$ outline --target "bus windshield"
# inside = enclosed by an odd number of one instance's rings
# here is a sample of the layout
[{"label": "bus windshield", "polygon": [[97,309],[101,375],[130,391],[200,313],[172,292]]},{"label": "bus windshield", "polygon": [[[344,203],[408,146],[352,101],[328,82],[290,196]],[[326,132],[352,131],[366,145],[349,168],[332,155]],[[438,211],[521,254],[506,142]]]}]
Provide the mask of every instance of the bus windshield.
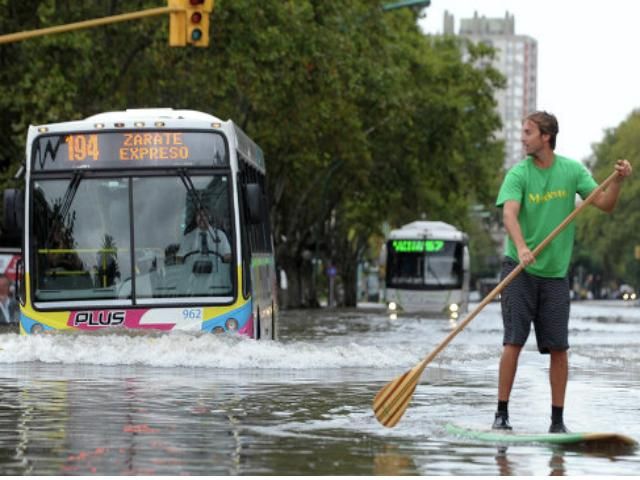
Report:
[{"label": "bus windshield", "polygon": [[403,240],[393,240],[388,242],[387,249],[388,253],[387,268],[387,286],[391,288],[425,289],[460,288],[462,283],[463,243],[455,241],[432,240],[427,241]]},{"label": "bus windshield", "polygon": [[72,178],[36,179],[33,183],[33,248],[35,252],[33,267],[34,301],[44,307],[77,302],[87,304],[119,305],[192,302],[196,296],[202,302],[224,303],[230,301],[234,292],[233,271],[233,235],[229,201],[230,197],[229,178],[227,174],[190,174],[191,190],[179,175],[91,177],[78,171]]}]

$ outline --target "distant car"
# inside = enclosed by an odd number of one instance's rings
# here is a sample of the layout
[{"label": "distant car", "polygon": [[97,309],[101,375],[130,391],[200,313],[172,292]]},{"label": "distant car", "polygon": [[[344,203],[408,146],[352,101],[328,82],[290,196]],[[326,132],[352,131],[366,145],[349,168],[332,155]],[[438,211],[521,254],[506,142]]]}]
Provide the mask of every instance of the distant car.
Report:
[{"label": "distant car", "polygon": [[637,295],[633,288],[626,284],[622,284],[620,288],[617,293],[616,298],[625,300],[626,301],[632,301],[636,300],[637,296]]}]

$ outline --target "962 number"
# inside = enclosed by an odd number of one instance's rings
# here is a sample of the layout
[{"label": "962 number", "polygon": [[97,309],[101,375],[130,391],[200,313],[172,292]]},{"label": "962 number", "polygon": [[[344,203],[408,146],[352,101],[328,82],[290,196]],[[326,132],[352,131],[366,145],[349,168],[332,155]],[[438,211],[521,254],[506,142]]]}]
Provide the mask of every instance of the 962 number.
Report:
[{"label": "962 number", "polygon": [[183,319],[188,320],[201,320],[202,318],[202,309],[190,308],[192,309],[183,309],[182,312]]}]

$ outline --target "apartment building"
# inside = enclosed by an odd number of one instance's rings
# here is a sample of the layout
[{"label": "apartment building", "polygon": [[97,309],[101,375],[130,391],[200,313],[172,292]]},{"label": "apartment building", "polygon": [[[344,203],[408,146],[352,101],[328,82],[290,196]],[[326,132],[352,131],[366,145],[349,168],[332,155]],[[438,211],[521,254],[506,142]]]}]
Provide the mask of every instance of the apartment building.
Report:
[{"label": "apartment building", "polygon": [[[505,168],[509,168],[524,157],[520,140],[521,122],[523,117],[536,109],[537,81],[537,41],[530,36],[515,34],[515,17],[506,12],[504,18],[487,18],[476,13],[473,18],[460,19],[459,35],[476,42],[483,42],[494,47],[497,52],[493,66],[507,78],[506,88],[496,92],[497,107],[502,118],[503,128],[498,134],[505,142]],[[454,35],[454,16],[445,11],[443,34]]]}]

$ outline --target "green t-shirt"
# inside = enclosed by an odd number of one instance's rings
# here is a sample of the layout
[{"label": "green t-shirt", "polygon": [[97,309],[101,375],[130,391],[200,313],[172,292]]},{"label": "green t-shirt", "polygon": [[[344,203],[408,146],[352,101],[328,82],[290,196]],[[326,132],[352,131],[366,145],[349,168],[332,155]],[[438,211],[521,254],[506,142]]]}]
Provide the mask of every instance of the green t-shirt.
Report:
[{"label": "green t-shirt", "polygon": [[[560,224],[575,208],[575,196],[577,192],[583,199],[597,187],[597,183],[582,163],[555,154],[553,165],[545,169],[536,166],[532,157],[528,157],[512,167],[507,174],[500,189],[496,203],[497,207],[502,207],[506,201],[513,200],[521,203],[518,219],[526,245],[532,250],[544,240],[554,228]],[[575,234],[575,223],[571,222],[538,255],[535,262],[525,268],[527,272],[541,277],[562,278],[566,276],[571,258]],[[517,250],[512,239],[508,237],[505,255],[519,262]]]}]

